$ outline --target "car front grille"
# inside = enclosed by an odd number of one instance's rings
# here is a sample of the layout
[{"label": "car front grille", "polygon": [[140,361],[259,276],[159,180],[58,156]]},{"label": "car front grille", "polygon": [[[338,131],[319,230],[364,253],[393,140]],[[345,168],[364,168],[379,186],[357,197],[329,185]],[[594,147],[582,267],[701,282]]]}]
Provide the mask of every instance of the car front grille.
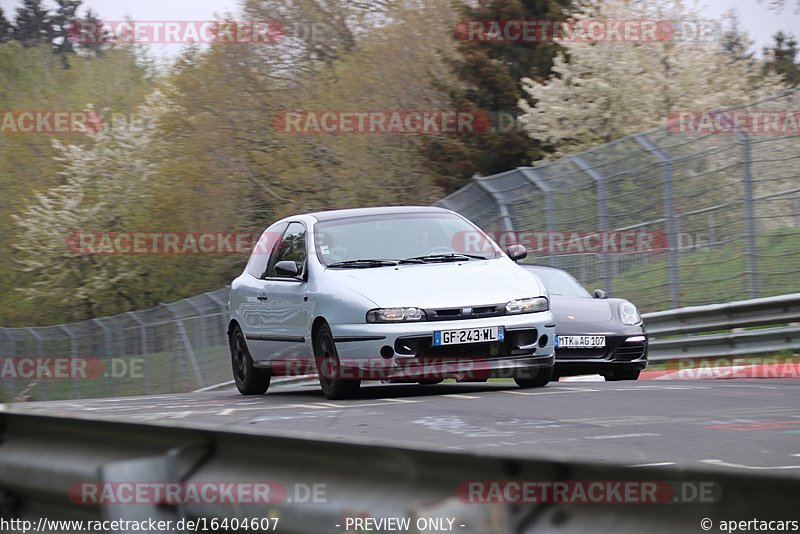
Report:
[{"label": "car front grille", "polygon": [[473,306],[469,306],[445,308],[435,308],[425,309],[428,320],[433,321],[469,319],[492,317],[505,315],[505,303],[499,304]]}]

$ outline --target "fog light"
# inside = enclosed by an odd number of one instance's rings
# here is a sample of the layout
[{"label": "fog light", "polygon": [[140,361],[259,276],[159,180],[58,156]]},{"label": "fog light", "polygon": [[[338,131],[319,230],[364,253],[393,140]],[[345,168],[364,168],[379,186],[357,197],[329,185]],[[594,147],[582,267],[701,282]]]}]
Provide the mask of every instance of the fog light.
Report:
[{"label": "fog light", "polygon": [[539,339],[538,344],[540,348],[544,348],[548,343],[549,339],[547,335],[542,335]]},{"label": "fog light", "polygon": [[391,346],[385,345],[380,349],[380,355],[385,359],[391,359],[394,355],[394,350]]}]

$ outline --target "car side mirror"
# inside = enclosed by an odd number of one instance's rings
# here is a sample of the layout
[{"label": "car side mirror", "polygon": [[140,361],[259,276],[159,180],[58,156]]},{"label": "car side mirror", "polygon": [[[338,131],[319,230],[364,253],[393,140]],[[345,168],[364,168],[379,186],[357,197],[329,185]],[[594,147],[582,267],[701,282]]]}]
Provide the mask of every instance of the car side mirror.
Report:
[{"label": "car side mirror", "polygon": [[605,291],[602,289],[595,289],[592,294],[593,298],[600,299],[605,299],[609,298],[609,294]]},{"label": "car side mirror", "polygon": [[283,260],[275,264],[275,274],[279,276],[292,277],[297,277],[299,273],[299,269],[295,261],[287,260]]},{"label": "car side mirror", "polygon": [[517,261],[526,257],[527,255],[527,251],[525,247],[521,245],[515,244],[509,246],[506,251],[506,252],[510,259],[516,262]]}]

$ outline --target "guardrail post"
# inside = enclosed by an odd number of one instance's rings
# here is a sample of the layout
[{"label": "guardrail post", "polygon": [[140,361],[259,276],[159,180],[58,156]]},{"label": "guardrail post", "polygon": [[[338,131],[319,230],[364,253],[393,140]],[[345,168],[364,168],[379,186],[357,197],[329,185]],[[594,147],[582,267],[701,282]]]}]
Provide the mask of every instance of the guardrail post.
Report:
[{"label": "guardrail post", "polygon": [[673,307],[679,307],[680,301],[678,262],[678,234],[677,221],[674,206],[674,200],[672,170],[672,163],[671,158],[644,134],[632,136],[638,143],[660,160],[662,169],[663,201],[668,239],[667,259],[670,300]]},{"label": "guardrail post", "polygon": [[[579,156],[575,155],[568,158],[577,165],[581,171],[585,172],[595,183],[597,194],[598,222],[600,232],[605,235],[608,230],[608,218],[606,200],[606,182],[605,177],[590,166]],[[612,292],[612,267],[611,260],[608,253],[605,252],[601,255],[602,259],[602,277],[604,289],[610,293]]]},{"label": "guardrail post", "polygon": [[517,169],[535,186],[543,192],[545,200],[545,205],[546,227],[548,234],[548,264],[555,267],[555,258],[553,254],[552,236],[555,230],[554,215],[553,193],[552,188],[548,182],[540,177],[533,167],[522,167]]},{"label": "guardrail post", "polygon": [[[70,330],[68,326],[63,324],[58,327],[70,337],[70,351],[72,361],[79,359],[78,358],[77,336]],[[73,398],[78,400],[81,396],[80,380],[74,377],[72,378],[73,394]],[[71,368],[78,368],[74,366]]]},{"label": "guardrail post", "polygon": [[146,329],[146,325],[142,319],[135,312],[131,311],[132,312],[127,312],[139,326],[141,351],[143,359],[143,368],[145,387],[145,394],[152,395],[150,365],[150,361],[148,351],[148,341]]}]

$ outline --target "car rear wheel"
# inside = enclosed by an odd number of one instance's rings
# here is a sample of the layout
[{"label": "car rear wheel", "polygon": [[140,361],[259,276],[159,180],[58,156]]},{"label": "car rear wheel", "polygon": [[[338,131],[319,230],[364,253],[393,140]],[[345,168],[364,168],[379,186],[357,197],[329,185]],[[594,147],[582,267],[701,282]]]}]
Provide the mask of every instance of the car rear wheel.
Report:
[{"label": "car rear wheel", "polygon": [[332,400],[349,398],[357,395],[361,384],[361,380],[346,380],[341,378],[340,363],[331,331],[327,324],[323,324],[319,329],[314,340],[314,350],[320,384],[325,397]]},{"label": "car rear wheel", "polygon": [[606,381],[634,380],[638,380],[640,373],[640,369],[616,369],[608,372],[603,375]]},{"label": "car rear wheel", "polygon": [[237,388],[242,395],[257,395],[264,394],[269,388],[271,376],[266,372],[253,367],[253,362],[246,344],[244,336],[238,324],[234,329],[230,337],[230,346],[232,369],[235,383]]},{"label": "car rear wheel", "polygon": [[[543,387],[551,380],[553,373],[553,367],[542,368],[526,371],[524,376],[517,376],[513,379],[519,387],[522,388]],[[533,372],[537,373],[533,376],[529,376]]]}]

